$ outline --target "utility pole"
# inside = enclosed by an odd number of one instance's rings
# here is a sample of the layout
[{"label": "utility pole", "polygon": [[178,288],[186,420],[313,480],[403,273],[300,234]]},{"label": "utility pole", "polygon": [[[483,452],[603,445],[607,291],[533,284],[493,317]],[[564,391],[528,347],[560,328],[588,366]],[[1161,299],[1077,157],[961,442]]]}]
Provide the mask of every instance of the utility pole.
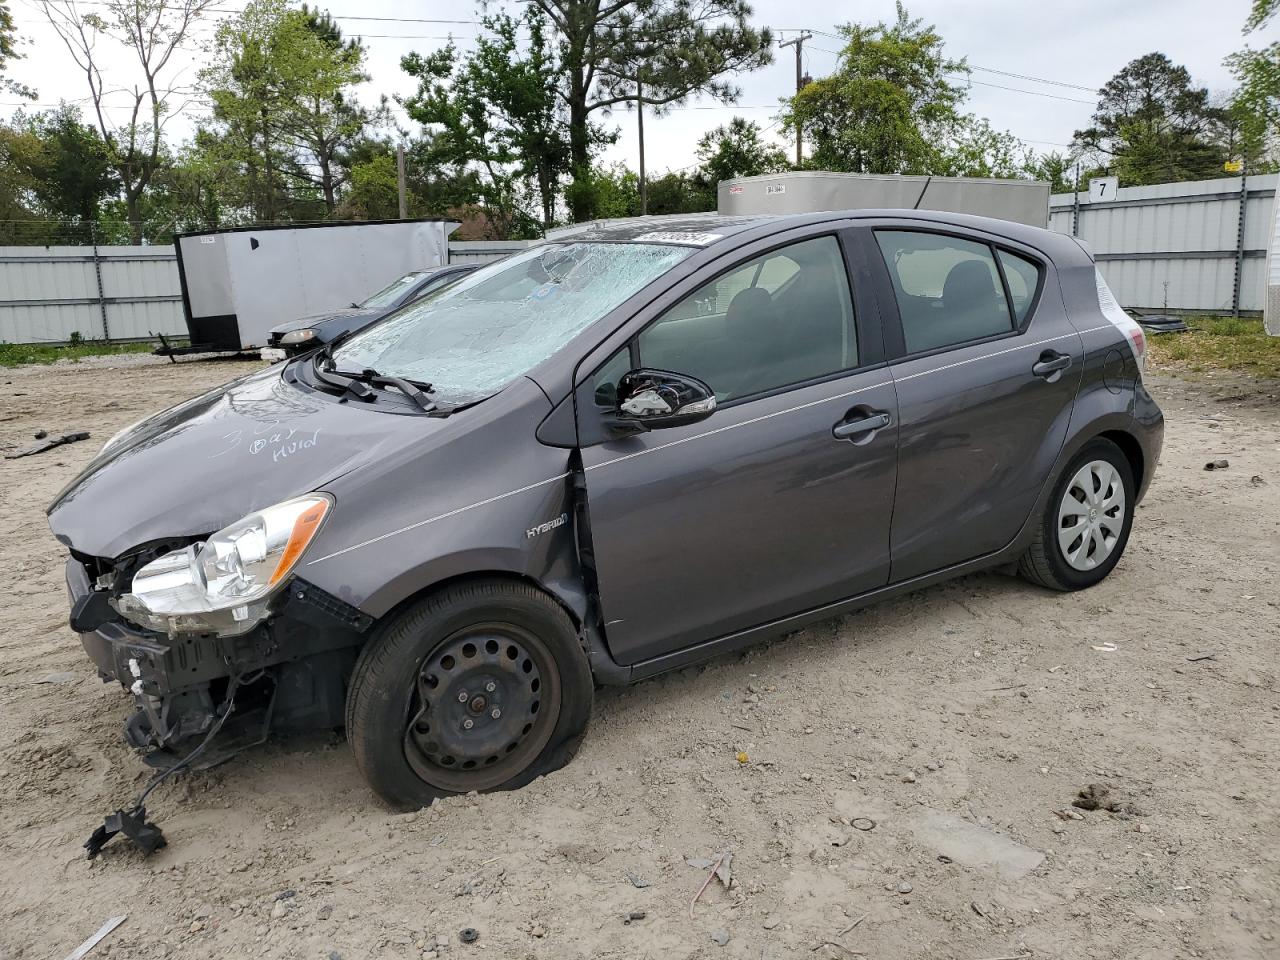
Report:
[{"label": "utility pole", "polygon": [[397,168],[398,190],[398,205],[399,219],[404,220],[408,218],[407,201],[405,156],[403,144],[397,146]]},{"label": "utility pole", "polygon": [[643,82],[637,79],[637,110],[639,149],[639,194],[640,216],[647,215],[647,196],[643,112]]},{"label": "utility pole", "polygon": [[[796,93],[799,94],[803,88],[804,84],[802,61],[802,49],[804,42],[812,38],[812,34],[808,32],[801,32],[792,40],[780,43],[780,47],[795,46]],[[802,130],[800,124],[797,120],[796,129],[796,167],[800,167],[802,163]]]}]

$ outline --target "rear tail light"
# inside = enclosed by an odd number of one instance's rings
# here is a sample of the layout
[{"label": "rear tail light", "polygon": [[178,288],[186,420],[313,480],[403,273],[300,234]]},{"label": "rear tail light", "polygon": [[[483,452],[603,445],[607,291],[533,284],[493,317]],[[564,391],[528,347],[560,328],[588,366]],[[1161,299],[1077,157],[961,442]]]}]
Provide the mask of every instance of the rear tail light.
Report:
[{"label": "rear tail light", "polygon": [[1147,347],[1145,335],[1140,325],[1135,321],[1121,308],[1100,271],[1095,266],[1095,276],[1100,309],[1103,316],[1123,333],[1134,355],[1135,361],[1140,372],[1145,370],[1145,358]]}]

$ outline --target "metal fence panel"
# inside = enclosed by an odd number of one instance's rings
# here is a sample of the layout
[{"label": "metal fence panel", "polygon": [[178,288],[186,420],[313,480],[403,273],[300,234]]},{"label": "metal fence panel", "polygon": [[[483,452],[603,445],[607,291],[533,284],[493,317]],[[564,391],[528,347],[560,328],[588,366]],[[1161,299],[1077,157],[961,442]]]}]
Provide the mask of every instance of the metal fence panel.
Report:
[{"label": "metal fence panel", "polygon": [[[60,343],[68,341],[74,332],[85,339],[135,340],[151,338],[155,333],[181,337],[187,335],[175,254],[172,246],[101,246],[96,253],[92,246],[0,246],[0,343]],[[449,262],[480,262],[497,260],[541,243],[537,240],[450,242]]]},{"label": "metal fence panel", "polygon": [[527,240],[523,241],[450,241],[449,246],[449,263],[469,262],[486,262],[500,259],[526,250],[543,242],[539,240]]},{"label": "metal fence panel", "polygon": [[[1237,301],[1237,262],[1239,258],[1238,309],[1250,312],[1261,311],[1265,296],[1265,259],[1268,252],[1278,175],[1249,176],[1244,184],[1240,177],[1119,189],[1115,200],[1090,204],[1087,193],[1051,196],[1049,229],[1062,233],[1075,233],[1093,249],[1103,274],[1122,305],[1137,310],[1231,312]],[[1246,195],[1243,224],[1240,219],[1242,186]]]},{"label": "metal fence panel", "polygon": [[85,339],[143,340],[155,333],[184,336],[185,330],[174,252],[171,246],[121,246],[96,248],[88,247],[0,247],[0,342],[67,342],[74,333]]}]

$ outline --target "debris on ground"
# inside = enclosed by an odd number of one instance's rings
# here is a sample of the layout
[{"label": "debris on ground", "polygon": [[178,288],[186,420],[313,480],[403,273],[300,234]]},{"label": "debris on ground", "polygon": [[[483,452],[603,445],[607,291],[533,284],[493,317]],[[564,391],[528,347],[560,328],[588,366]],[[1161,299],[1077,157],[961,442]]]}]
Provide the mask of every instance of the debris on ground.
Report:
[{"label": "debris on ground", "polygon": [[1093,783],[1080,790],[1072,805],[1080,809],[1091,811],[1101,810],[1114,813],[1135,816],[1143,815],[1142,811],[1135,805],[1121,796],[1106,784]]},{"label": "debris on ground", "polygon": [[1185,658],[1190,662],[1196,662],[1210,660],[1216,660],[1217,654],[1216,652],[1203,652]]},{"label": "debris on ground", "polygon": [[97,931],[66,957],[66,960],[80,960],[84,957],[100,942],[118,927],[127,919],[127,915],[120,915],[108,919]]},{"label": "debris on ground", "polygon": [[51,437],[47,437],[32,445],[12,453],[5,454],[5,459],[16,459],[42,453],[59,446],[84,440],[89,439],[91,434],[87,431],[78,431]]},{"label": "debris on ground", "polygon": [[910,829],[918,841],[938,851],[953,861],[971,867],[988,870],[1007,880],[1020,880],[1044,861],[1044,853],[953,815],[925,809],[910,821]]},{"label": "debris on ground", "polygon": [[640,876],[634,872],[629,870],[624,873],[624,875],[634,888],[641,889],[646,888],[650,886],[650,881]]},{"label": "debris on ground", "polygon": [[726,946],[730,939],[730,934],[726,929],[718,928],[711,931],[709,935],[711,940],[719,946]]},{"label": "debris on ground", "polygon": [[689,911],[690,918],[693,918],[695,905],[712,881],[718,878],[727,890],[732,884],[731,866],[733,855],[727,851],[720,854],[713,860],[702,858],[686,858],[686,862],[691,866],[702,868],[711,868],[701,887],[690,902]]},{"label": "debris on ground", "polygon": [[459,931],[459,941],[465,944],[471,944],[478,940],[480,935],[478,929],[467,927]]},{"label": "debris on ground", "polygon": [[645,910],[631,910],[623,920],[624,925],[628,925],[633,922],[645,919],[647,915]]},{"label": "debris on ground", "polygon": [[73,682],[77,677],[76,673],[69,671],[47,674],[30,682],[33,684],[63,684]]},{"label": "debris on ground", "polygon": [[1226,459],[1217,459],[1217,460],[1206,462],[1203,468],[1207,471],[1210,471],[1226,469],[1229,467],[1229,461]]}]

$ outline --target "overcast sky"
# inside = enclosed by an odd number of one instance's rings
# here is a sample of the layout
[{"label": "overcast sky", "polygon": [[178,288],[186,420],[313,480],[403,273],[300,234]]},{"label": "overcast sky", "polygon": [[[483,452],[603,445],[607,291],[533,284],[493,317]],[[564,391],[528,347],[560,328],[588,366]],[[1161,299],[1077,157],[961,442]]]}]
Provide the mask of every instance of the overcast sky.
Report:
[{"label": "overcast sky", "polygon": [[[1188,67],[1195,81],[1217,91],[1230,89],[1232,79],[1222,60],[1245,43],[1240,30],[1250,4],[1247,0],[1223,0],[1209,5],[1200,0],[1082,0],[1070,5],[1029,0],[913,0],[908,11],[936,25],[950,57],[966,57],[973,70],[968,109],[1041,151],[1065,148],[1075,129],[1086,126],[1096,98],[1085,88],[1096,89],[1132,59],[1155,50]],[[379,95],[409,94],[414,86],[398,67],[402,54],[442,47],[450,33],[463,45],[476,34],[474,7],[465,0],[321,0],[347,33],[365,37],[372,80],[361,89],[361,98],[373,103]],[[779,50],[772,66],[735,79],[743,91],[737,106],[721,106],[705,99],[646,122],[648,168],[653,175],[694,164],[698,136],[737,113],[760,123],[776,140],[777,99],[794,89],[794,54],[791,48]],[[788,40],[800,28],[817,34],[805,47],[805,71],[818,78],[834,68],[839,40],[821,34],[854,17],[864,22],[893,18],[893,0],[866,0],[844,5],[816,0],[755,0],[755,21]],[[26,59],[13,64],[10,76],[38,90],[40,104],[85,100],[86,82],[32,0],[10,0]],[[613,114],[623,133],[604,158],[637,166],[635,116],[624,111]],[[107,87],[132,85],[134,75],[120,51],[110,51],[105,72]],[[179,139],[188,135],[203,106],[191,104],[169,127]],[[377,17],[461,19],[462,23],[420,23],[367,19]],[[184,76],[192,81],[204,54],[193,47],[192,62],[183,66]],[[15,97],[0,93],[0,116],[13,113]],[[220,9],[242,8],[245,0],[225,0]],[[1272,38],[1255,35],[1250,41],[1256,46]],[[198,35],[208,39],[213,29],[207,24]],[[108,102],[126,104],[128,97],[116,95]],[[83,11],[101,10],[100,5],[84,4]]]}]

